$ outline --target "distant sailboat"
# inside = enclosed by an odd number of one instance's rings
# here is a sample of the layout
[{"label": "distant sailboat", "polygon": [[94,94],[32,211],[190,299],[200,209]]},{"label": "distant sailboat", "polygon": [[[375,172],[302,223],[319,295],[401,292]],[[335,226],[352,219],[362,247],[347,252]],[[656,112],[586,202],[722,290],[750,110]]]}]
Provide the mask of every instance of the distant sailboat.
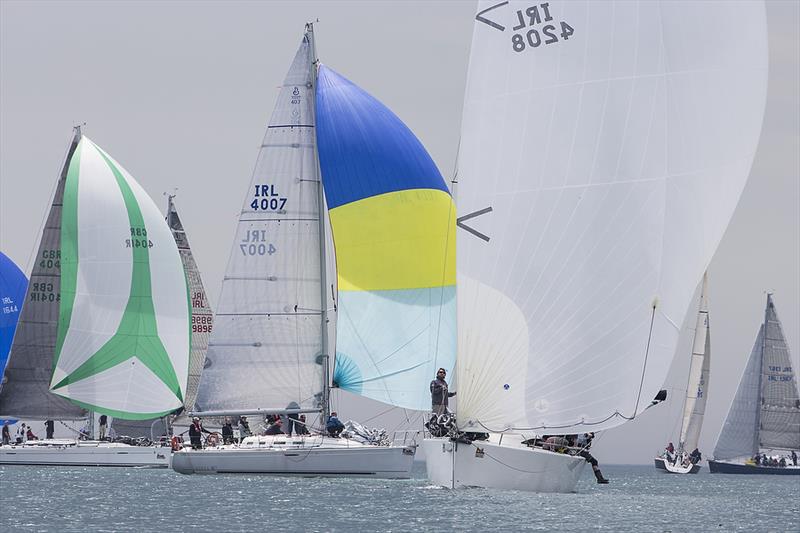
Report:
[{"label": "distant sailboat", "polygon": [[190,424],[185,411],[192,408],[196,399],[200,378],[205,362],[209,339],[213,323],[213,314],[206,295],[200,272],[191,250],[188,237],[178,214],[173,195],[168,195],[168,204],[165,218],[177,245],[185,271],[190,293],[192,312],[191,348],[186,391],[184,402],[184,411],[173,419],[168,416],[152,420],[139,421],[119,419],[113,420],[111,425],[117,436],[144,437],[154,441],[160,436],[172,434],[170,429],[173,424]]},{"label": "distant sailboat", "polygon": [[697,285],[723,234],[744,187],[758,142],[766,96],[767,50],[765,15],[763,2],[563,1],[538,2],[482,0],[476,11],[454,194],[458,208],[458,339],[456,432],[449,437],[423,440],[429,479],[448,488],[475,486],[553,492],[574,491],[584,459],[525,445],[541,435],[567,435],[608,429],[634,419],[647,408],[661,386],[675,353],[679,330]]},{"label": "distant sailboat", "polygon": [[5,254],[0,251],[0,388],[2,388],[2,377],[8,358],[28,283],[27,279],[21,269]]},{"label": "distant sailboat", "polygon": [[[14,334],[27,288],[28,281],[21,269],[6,255],[0,252],[0,390],[2,389],[3,377]],[[0,426],[7,421],[0,418]],[[14,423],[15,419],[8,419],[9,424]]]},{"label": "distant sailboat", "polygon": [[[438,366],[453,367],[455,343],[454,211],[449,191],[427,152],[413,134],[387,107],[332,70],[317,63],[313,29],[310,23],[282,87],[268,126],[243,208],[224,282],[195,409],[203,416],[320,414],[315,426],[323,434],[252,436],[238,444],[175,452],[172,467],[180,473],[237,472],[338,476],[409,478],[416,444],[367,443],[324,435],[325,421],[330,413],[329,300],[338,293],[337,341],[333,382],[342,389],[401,407],[420,409],[430,406],[425,384]],[[335,244],[338,292],[327,282],[326,247],[326,214],[329,218]]]},{"label": "distant sailboat", "polygon": [[[764,321],[760,328],[733,401],[714,450],[714,458],[708,460],[710,473],[739,474],[800,475],[800,467],[792,457],[800,453],[800,398],[788,346],[773,301],[772,294],[768,293]],[[780,466],[780,458],[784,459],[784,466]],[[778,464],[772,464],[773,457]]]},{"label": "distant sailboat", "polygon": [[[24,419],[92,420],[95,412],[118,418],[149,419],[166,415],[183,405],[188,371],[191,311],[185,275],[174,239],[154,203],[128,172],[76,128],[45,224],[6,371],[6,381],[0,394],[0,413]],[[120,443],[55,439],[29,442],[26,446],[0,446],[0,464],[102,465],[107,466],[168,466],[168,448],[130,446]]]},{"label": "distant sailboat", "polygon": [[684,404],[678,449],[671,453],[665,453],[654,459],[655,467],[666,472],[684,474],[690,473],[695,474],[701,471],[699,461],[690,461],[690,455],[698,446],[707,399],[707,393],[710,382],[710,369],[711,351],[710,328],[708,315],[707,274],[703,278],[699,307],[694,334],[689,374]]}]

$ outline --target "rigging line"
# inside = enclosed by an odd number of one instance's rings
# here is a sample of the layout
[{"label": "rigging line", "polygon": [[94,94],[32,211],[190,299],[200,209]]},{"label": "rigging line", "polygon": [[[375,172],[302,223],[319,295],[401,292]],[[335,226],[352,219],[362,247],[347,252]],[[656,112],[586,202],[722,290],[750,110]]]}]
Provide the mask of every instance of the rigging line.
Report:
[{"label": "rigging line", "polygon": [[392,406],[387,409],[375,415],[364,420],[364,423],[369,422],[390,412],[398,408],[396,407]]},{"label": "rigging line", "polygon": [[651,321],[649,331],[647,344],[645,354],[637,398],[633,414],[630,419],[635,418],[637,413],[642,392],[648,359],[654,324],[657,307],[656,303],[654,303],[652,309]]}]

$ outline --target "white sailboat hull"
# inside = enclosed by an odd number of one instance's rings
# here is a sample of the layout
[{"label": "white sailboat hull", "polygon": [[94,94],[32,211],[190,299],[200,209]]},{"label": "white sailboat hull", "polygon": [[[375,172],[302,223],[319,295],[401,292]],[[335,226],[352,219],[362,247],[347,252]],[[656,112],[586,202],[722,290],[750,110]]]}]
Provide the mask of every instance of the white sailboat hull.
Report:
[{"label": "white sailboat hull", "polygon": [[549,493],[573,493],[586,463],[582,457],[531,448],[514,441],[505,444],[493,434],[488,441],[475,441],[470,444],[454,442],[447,438],[429,438],[424,440],[422,445],[425,452],[428,477],[434,484],[450,488],[481,487]]},{"label": "white sailboat hull", "polygon": [[701,468],[700,464],[678,465],[674,464],[667,461],[662,457],[654,458],[655,469],[668,473],[681,474],[697,474]]},{"label": "white sailboat hull", "polygon": [[172,452],[170,448],[161,446],[134,446],[118,443],[91,441],[80,441],[56,439],[38,441],[29,444],[0,446],[0,465],[76,466],[152,467],[161,468],[169,467]]},{"label": "white sailboat hull", "polygon": [[293,475],[315,477],[367,477],[391,479],[409,479],[417,446],[383,446],[367,445],[343,438],[337,439],[316,436],[308,438],[264,437],[246,439],[243,445],[229,445],[199,450],[185,449],[173,453],[172,467],[175,471],[184,474],[249,473],[279,475]]}]

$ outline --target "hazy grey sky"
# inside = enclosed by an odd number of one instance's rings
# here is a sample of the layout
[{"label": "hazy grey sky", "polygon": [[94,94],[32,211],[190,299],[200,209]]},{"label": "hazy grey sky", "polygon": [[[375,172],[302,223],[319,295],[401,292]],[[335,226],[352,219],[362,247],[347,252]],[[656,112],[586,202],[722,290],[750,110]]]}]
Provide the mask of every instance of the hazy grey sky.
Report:
[{"label": "hazy grey sky", "polygon": [[[317,46],[320,59],[387,104],[423,141],[446,178],[454,168],[475,2],[423,2],[21,2],[2,0],[0,4],[0,248],[27,271],[74,124],[87,122],[84,132],[128,169],[158,203],[167,204],[161,193],[178,188],[177,204],[212,302],[216,302],[239,212],[248,185],[263,132],[280,85],[301,38],[304,22],[317,19]],[[800,344],[800,131],[799,2],[789,0],[768,3],[770,54],[769,92],[763,133],[751,176],[737,210],[710,268],[710,313],[712,328],[712,379],[701,449],[710,455],[763,315],[765,289],[773,289],[797,370]],[[638,420],[604,434],[596,445],[598,457],[607,462],[645,462],[677,433],[680,400],[652,410]],[[341,397],[340,401],[344,417],[379,413],[387,407]],[[683,387],[688,369],[688,336],[667,380],[673,387]],[[403,415],[395,411],[380,424],[390,426]]]}]

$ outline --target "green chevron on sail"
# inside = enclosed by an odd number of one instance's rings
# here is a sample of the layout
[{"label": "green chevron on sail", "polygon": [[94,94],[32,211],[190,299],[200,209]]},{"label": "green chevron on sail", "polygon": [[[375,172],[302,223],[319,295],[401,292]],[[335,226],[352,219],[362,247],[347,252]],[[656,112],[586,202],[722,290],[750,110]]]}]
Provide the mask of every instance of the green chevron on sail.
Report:
[{"label": "green chevron on sail", "polygon": [[61,295],[51,391],[81,406],[118,417],[136,419],[166,414],[181,406],[186,390],[190,344],[191,309],[187,301],[188,287],[176,244],[158,209],[137,182],[115,161],[84,136],[69,163],[62,210]]}]

